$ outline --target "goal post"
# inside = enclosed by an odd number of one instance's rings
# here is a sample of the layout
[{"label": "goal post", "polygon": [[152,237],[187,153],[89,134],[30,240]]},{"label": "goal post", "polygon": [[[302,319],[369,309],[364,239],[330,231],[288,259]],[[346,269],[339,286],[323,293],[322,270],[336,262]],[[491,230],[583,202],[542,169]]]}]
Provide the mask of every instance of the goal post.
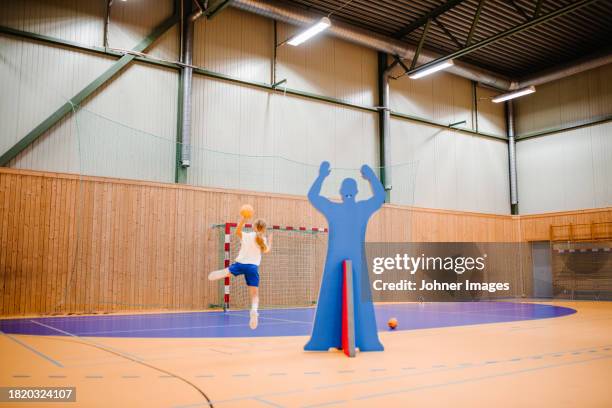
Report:
[{"label": "goal post", "polygon": [[[259,269],[260,277],[259,295],[261,308],[279,308],[306,307],[316,304],[327,250],[328,229],[321,227],[289,226],[274,225],[267,228],[266,235],[272,238],[272,250],[262,256],[262,261]],[[230,276],[220,282],[220,293],[222,294],[224,310],[233,309],[246,309],[250,307],[249,293],[243,277]],[[219,264],[221,268],[229,267],[236,257],[240,248],[240,241],[235,232],[238,223],[229,222],[213,226],[219,230],[221,246]],[[244,231],[252,230],[252,224],[245,224]]]}]

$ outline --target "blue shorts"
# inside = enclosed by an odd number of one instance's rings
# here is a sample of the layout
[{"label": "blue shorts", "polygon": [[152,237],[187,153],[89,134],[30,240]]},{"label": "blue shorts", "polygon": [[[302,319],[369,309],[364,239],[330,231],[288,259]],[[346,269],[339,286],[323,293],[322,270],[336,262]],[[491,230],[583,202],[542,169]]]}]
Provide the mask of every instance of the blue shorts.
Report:
[{"label": "blue shorts", "polygon": [[244,275],[247,286],[259,287],[259,280],[258,265],[252,264],[244,264],[236,262],[228,268],[231,273],[235,276]]}]

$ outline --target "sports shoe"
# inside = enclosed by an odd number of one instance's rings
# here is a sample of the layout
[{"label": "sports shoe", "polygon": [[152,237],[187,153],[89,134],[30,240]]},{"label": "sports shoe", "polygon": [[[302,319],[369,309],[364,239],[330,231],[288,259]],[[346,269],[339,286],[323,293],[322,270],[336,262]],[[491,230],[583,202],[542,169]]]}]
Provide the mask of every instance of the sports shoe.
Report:
[{"label": "sports shoe", "polygon": [[249,325],[252,330],[256,329],[258,325],[258,312],[255,310],[251,310],[250,313],[250,320]]}]

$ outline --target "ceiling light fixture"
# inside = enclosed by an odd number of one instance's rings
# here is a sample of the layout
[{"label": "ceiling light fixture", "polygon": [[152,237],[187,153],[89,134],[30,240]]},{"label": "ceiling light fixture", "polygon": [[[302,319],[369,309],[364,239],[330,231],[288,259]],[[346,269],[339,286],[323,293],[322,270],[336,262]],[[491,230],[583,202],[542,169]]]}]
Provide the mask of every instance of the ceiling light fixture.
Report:
[{"label": "ceiling light fixture", "polygon": [[503,102],[512,99],[520,97],[526,95],[531,94],[536,92],[535,86],[529,86],[531,87],[524,88],[514,91],[496,96],[492,98],[492,102],[497,103]]},{"label": "ceiling light fixture", "polygon": [[297,46],[301,44],[325,30],[331,26],[331,22],[329,18],[323,17],[315,24],[304,31],[298,34],[286,42],[293,46]]},{"label": "ceiling light fixture", "polygon": [[413,73],[408,75],[410,79],[418,79],[436,72],[450,67],[454,65],[453,59],[452,60],[444,61],[432,66],[422,70],[417,70]]}]

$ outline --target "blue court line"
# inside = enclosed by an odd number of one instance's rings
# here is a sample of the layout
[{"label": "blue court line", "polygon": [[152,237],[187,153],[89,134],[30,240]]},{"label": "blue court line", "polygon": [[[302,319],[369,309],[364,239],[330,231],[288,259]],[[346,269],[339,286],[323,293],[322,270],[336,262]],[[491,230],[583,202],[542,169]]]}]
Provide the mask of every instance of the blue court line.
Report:
[{"label": "blue court line", "polygon": [[1,331],[0,332],[0,333],[15,342],[34,353],[55,365],[56,366],[61,368],[65,367],[58,361],[54,359],[39,351],[33,347],[8,334]]}]

